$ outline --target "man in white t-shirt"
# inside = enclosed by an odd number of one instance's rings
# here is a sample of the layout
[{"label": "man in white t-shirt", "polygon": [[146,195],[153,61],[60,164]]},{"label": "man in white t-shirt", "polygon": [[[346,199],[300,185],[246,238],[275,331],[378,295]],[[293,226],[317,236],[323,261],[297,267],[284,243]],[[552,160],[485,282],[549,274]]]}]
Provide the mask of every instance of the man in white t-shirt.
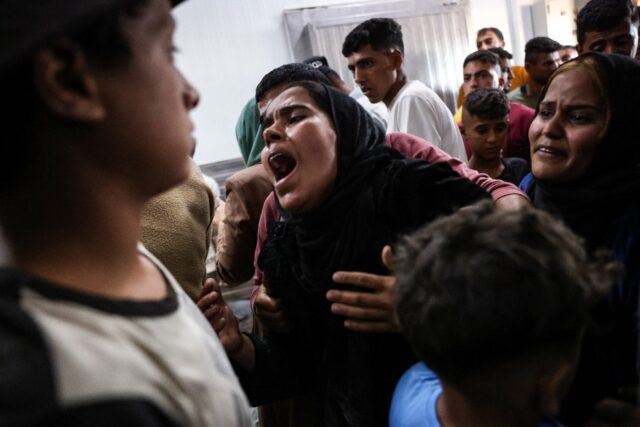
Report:
[{"label": "man in white t-shirt", "polygon": [[450,112],[444,103],[435,92],[418,80],[409,81],[403,70],[404,48],[400,24],[391,19],[387,18],[373,18],[360,24],[348,34],[343,44],[342,53],[347,59],[357,85],[372,103],[383,101],[389,109],[387,132],[404,132],[418,136],[431,142],[451,155],[466,161],[466,156],[462,139]]}]

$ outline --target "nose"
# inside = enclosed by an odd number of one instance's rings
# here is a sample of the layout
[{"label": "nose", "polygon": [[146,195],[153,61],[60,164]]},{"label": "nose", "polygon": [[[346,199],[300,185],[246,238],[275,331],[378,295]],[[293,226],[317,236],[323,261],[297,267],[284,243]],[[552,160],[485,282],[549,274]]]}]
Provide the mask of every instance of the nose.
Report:
[{"label": "nose", "polygon": [[364,83],[364,77],[362,71],[359,70],[358,67],[356,67],[353,72],[354,76],[354,82],[355,80],[356,84],[361,85]]},{"label": "nose", "polygon": [[497,140],[497,136],[495,131],[494,130],[490,130],[487,136],[487,142],[494,144]]},{"label": "nose", "polygon": [[474,76],[472,76],[470,80],[470,88],[474,89],[474,90],[478,88],[478,79]]},{"label": "nose", "polygon": [[273,143],[280,141],[284,138],[283,132],[281,128],[278,124],[274,122],[273,124],[266,128],[263,132],[263,138],[267,147]]},{"label": "nose", "polygon": [[546,121],[542,131],[543,135],[550,139],[557,139],[563,136],[564,129],[561,123],[560,114],[558,111],[553,116]]},{"label": "nose", "polygon": [[192,110],[199,104],[200,100],[200,95],[196,88],[180,73],[184,86],[183,91],[183,101],[185,106],[188,110]]}]

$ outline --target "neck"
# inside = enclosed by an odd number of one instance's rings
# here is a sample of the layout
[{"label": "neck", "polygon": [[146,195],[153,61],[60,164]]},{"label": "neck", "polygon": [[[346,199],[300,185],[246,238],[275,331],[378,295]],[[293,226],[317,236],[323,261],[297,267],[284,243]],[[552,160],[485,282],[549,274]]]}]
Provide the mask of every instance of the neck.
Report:
[{"label": "neck", "polygon": [[[15,208],[4,215],[3,223],[11,252],[10,265],[67,288],[113,297],[144,297],[135,292],[144,293],[145,278],[149,277],[149,262],[139,256],[137,246],[141,211],[145,201],[145,197],[132,197],[130,187],[124,182],[114,181],[113,176],[87,164],[75,162],[59,163],[51,167],[52,160],[39,177],[23,185],[9,198]],[[60,162],[65,159],[56,158]]]},{"label": "neck", "polygon": [[443,427],[463,427],[472,425],[476,427],[491,427],[495,426],[510,427],[538,427],[539,421],[533,413],[525,410],[524,406],[512,407],[513,398],[474,400],[443,383],[443,391],[437,402],[437,413]]},{"label": "neck", "polygon": [[542,90],[545,84],[541,84],[531,79],[529,79],[529,81],[526,86],[527,90],[527,95],[531,96],[536,95],[538,95]]},{"label": "neck", "polygon": [[501,158],[489,159],[483,159],[476,155],[471,157],[469,161],[469,167],[479,172],[484,173],[495,179],[504,171],[504,165],[500,159]]},{"label": "neck", "polygon": [[397,76],[396,80],[391,87],[383,100],[384,104],[389,108],[397,94],[407,82],[406,76],[402,70],[399,70]]}]

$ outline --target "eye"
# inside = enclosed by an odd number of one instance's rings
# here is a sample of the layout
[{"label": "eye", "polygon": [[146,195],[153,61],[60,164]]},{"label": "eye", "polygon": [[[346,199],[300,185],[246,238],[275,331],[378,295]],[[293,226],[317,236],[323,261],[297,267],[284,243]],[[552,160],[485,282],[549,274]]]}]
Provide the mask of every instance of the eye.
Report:
[{"label": "eye", "polygon": [[296,114],[298,115],[293,114],[295,115],[291,115],[288,121],[288,124],[294,124],[299,122],[303,120],[305,117],[304,115]]},{"label": "eye", "polygon": [[592,118],[590,115],[576,112],[571,114],[569,118],[573,123],[580,124],[585,124],[590,123],[592,122]]},{"label": "eye", "polygon": [[549,119],[553,116],[553,112],[551,109],[545,108],[541,108],[538,113],[538,116],[542,119],[548,120]]},{"label": "eye", "polygon": [[361,67],[364,68],[369,68],[374,65],[372,60],[364,60],[363,62],[362,60]]},{"label": "eye", "polygon": [[501,124],[497,126],[496,125],[495,131],[498,132],[502,132],[506,130],[507,129],[507,125],[505,124]]}]

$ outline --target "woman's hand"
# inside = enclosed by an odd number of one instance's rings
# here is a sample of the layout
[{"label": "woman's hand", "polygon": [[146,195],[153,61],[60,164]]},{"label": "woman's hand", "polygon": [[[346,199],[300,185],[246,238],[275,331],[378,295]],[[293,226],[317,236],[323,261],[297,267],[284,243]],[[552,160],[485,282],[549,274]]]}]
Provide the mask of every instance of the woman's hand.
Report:
[{"label": "woman's hand", "polygon": [[240,364],[248,371],[252,371],[255,363],[255,351],[251,339],[240,331],[237,319],[222,297],[219,284],[215,280],[208,278],[205,282],[198,300],[197,305],[203,313],[216,333],[228,356]]},{"label": "woman's hand", "polygon": [[280,300],[273,298],[268,294],[267,289],[264,284],[261,284],[257,296],[254,303],[254,314],[269,331],[280,333],[289,333],[289,326],[282,311]]},{"label": "woman's hand", "polygon": [[[335,283],[352,285],[373,291],[367,292],[331,290],[327,292],[326,298],[332,303],[331,308],[332,313],[336,315],[346,317],[344,325],[347,329],[363,332],[399,332],[399,326],[395,315],[394,302],[395,278],[391,276],[385,276],[359,272],[346,272],[341,271],[334,273],[333,278]],[[382,260],[384,265],[392,271],[394,267],[392,252],[390,246],[384,246],[382,253]]]}]

